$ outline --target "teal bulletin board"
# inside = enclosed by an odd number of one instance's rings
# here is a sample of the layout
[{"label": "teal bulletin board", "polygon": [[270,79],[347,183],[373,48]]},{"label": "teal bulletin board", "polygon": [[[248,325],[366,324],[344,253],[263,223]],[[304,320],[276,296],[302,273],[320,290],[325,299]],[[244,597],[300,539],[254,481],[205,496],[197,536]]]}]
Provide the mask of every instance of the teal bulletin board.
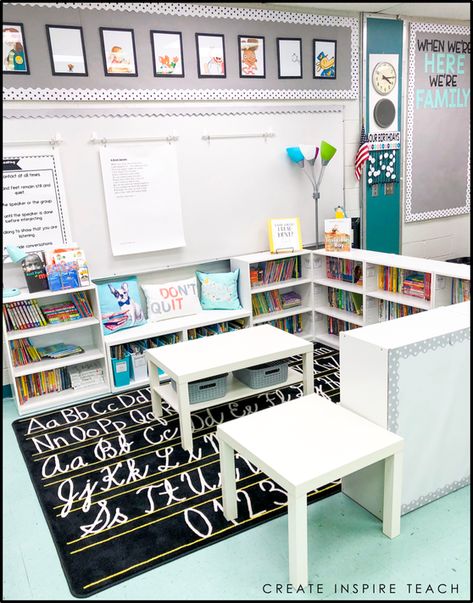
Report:
[{"label": "teal bulletin board", "polygon": [[[393,184],[393,194],[386,195],[384,184],[378,184],[378,195],[373,197],[371,186],[366,186],[365,228],[365,249],[389,253],[400,253],[400,219],[401,215],[400,200],[400,188],[399,177]],[[402,64],[402,54],[403,22],[395,19],[373,19],[367,18],[367,57],[371,54],[399,54],[399,66]],[[371,89],[371,79],[366,77],[366,105],[368,108]],[[396,106],[401,107],[402,74],[399,68],[398,102]],[[369,133],[372,126],[370,114],[367,110],[365,122]],[[398,109],[397,114],[397,130],[401,131],[401,115]],[[400,166],[402,148],[397,151],[397,162]],[[367,178],[368,169],[364,169],[362,178]]]}]

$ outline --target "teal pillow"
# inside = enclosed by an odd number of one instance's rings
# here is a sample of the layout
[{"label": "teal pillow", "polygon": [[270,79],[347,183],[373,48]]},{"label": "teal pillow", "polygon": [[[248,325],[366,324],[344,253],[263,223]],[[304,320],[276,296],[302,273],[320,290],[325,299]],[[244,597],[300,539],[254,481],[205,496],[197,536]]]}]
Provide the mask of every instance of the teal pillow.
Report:
[{"label": "teal pillow", "polygon": [[226,273],[204,273],[195,271],[201,285],[200,303],[204,310],[210,310],[223,309],[234,310],[242,308],[238,295],[238,284],[239,268],[234,271]]}]

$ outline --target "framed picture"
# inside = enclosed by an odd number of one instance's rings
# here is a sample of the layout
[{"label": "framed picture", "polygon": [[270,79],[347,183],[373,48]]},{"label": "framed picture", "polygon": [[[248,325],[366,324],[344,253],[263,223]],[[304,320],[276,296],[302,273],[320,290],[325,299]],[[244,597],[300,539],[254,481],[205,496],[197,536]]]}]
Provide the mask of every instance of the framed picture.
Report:
[{"label": "framed picture", "polygon": [[136,54],[133,29],[113,28],[108,28],[100,27],[100,33],[105,75],[108,76],[138,76],[136,60]]},{"label": "framed picture", "polygon": [[313,57],[314,73],[313,77],[319,79],[336,79],[336,40],[320,40],[314,39],[313,42]]},{"label": "framed picture", "polygon": [[264,49],[265,39],[261,36],[248,36],[238,35],[239,59],[239,70],[241,78],[265,78],[265,47]]},{"label": "framed picture", "polygon": [[78,26],[46,25],[46,30],[52,70],[52,75],[87,76],[88,74],[82,28]]},{"label": "framed picture", "polygon": [[300,79],[303,77],[302,62],[302,38],[277,38],[278,79]]},{"label": "framed picture", "polygon": [[176,77],[184,77],[184,68],[182,42],[182,36],[180,32],[161,31],[154,30],[150,31],[152,47],[154,74],[157,77],[169,76]]},{"label": "framed picture", "polygon": [[198,78],[226,78],[226,73],[225,54],[224,35],[218,34],[208,34],[196,33],[197,60],[198,74]]},{"label": "framed picture", "polygon": [[292,218],[272,219],[268,220],[268,227],[270,250],[271,253],[276,253],[284,251],[294,251],[302,249],[302,239],[300,221],[298,217],[290,217]]},{"label": "framed picture", "polygon": [[27,56],[25,36],[22,23],[7,23],[3,22],[3,28],[2,63],[3,67],[2,69],[3,73],[16,74],[29,74],[29,64]]}]

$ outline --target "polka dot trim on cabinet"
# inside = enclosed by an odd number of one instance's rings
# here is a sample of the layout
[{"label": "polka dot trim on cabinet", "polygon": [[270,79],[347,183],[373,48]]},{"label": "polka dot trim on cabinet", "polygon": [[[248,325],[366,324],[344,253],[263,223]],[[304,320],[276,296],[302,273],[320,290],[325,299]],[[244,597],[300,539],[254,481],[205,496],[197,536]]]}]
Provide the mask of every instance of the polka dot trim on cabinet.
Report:
[{"label": "polka dot trim on cabinet", "polygon": [[470,157],[471,137],[469,132],[468,143],[468,151],[466,185],[466,204],[460,207],[443,209],[425,212],[412,213],[412,169],[414,129],[415,74],[415,60],[417,32],[441,33],[466,35],[470,35],[470,28],[465,26],[416,22],[411,22],[409,26],[409,56],[408,63],[409,67],[408,80],[406,135],[405,188],[405,221],[410,222],[470,213]]},{"label": "polka dot trim on cabinet", "polygon": [[404,514],[415,509],[446,495],[461,488],[470,484],[470,477],[466,476],[460,480],[456,480],[438,489],[420,497],[406,504],[401,504],[401,514]]}]

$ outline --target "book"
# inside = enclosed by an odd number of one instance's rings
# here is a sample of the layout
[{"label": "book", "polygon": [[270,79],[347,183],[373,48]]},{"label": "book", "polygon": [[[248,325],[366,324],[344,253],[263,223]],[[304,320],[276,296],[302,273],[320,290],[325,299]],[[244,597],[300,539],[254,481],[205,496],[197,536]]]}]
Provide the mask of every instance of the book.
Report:
[{"label": "book", "polygon": [[57,343],[48,346],[35,348],[43,360],[45,358],[53,359],[57,359],[84,352],[84,349],[79,346],[72,344]]}]

